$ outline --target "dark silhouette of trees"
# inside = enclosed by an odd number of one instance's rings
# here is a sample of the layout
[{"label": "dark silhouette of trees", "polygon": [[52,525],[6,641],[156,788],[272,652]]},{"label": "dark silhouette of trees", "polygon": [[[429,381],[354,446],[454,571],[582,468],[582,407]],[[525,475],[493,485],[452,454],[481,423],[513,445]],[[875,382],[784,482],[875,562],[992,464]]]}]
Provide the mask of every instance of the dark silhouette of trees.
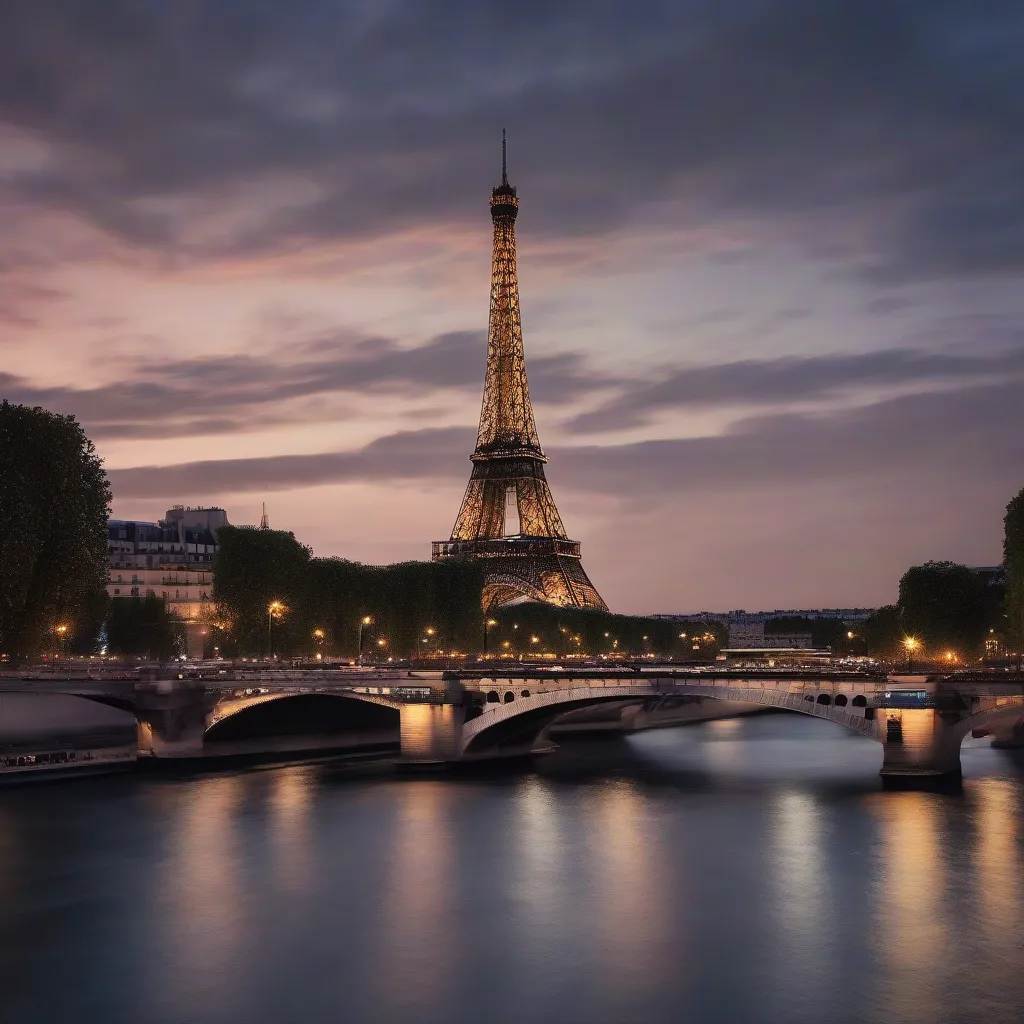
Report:
[{"label": "dark silhouette of trees", "polygon": [[[0,408],[0,651],[15,660],[58,649],[89,649],[99,631],[105,606],[107,523],[111,495],[107,478],[93,445],[74,418],[3,401]],[[56,632],[60,625],[68,626],[66,632]]]},{"label": "dark silhouette of trees", "polygon": [[[406,562],[387,566],[368,566],[338,558],[317,558],[289,532],[229,526],[218,531],[219,550],[214,568],[214,597],[218,609],[217,636],[222,655],[257,655],[269,652],[269,604],[279,602],[282,610],[273,619],[274,652],[283,656],[308,656],[321,650],[326,656],[357,657],[360,634],[366,656],[405,658],[442,651],[475,654],[483,649],[484,618],[481,603],[485,568],[477,561]],[[499,609],[489,614],[488,648],[491,653],[585,653],[682,654],[690,658],[711,656],[725,642],[726,630],[721,623],[696,624],[562,608],[534,602]],[[359,629],[363,618],[372,620]]]},{"label": "dark silhouette of trees", "polygon": [[1004,588],[1005,638],[1010,651],[1016,654],[1019,670],[1024,649],[1024,488],[1007,505],[1004,520]]},{"label": "dark silhouette of trees", "polygon": [[153,660],[170,660],[184,652],[184,625],[171,617],[164,599],[153,595],[144,597],[116,598],[110,602],[106,623],[107,653],[142,657]]},{"label": "dark silhouette of trees", "polygon": [[910,568],[901,579],[898,604],[901,625],[906,635],[915,637],[923,643],[922,657],[927,660],[941,657],[944,651],[951,650],[961,657],[977,653],[981,648],[985,635],[998,613],[992,595],[979,575],[966,566],[950,562],[929,562]]}]

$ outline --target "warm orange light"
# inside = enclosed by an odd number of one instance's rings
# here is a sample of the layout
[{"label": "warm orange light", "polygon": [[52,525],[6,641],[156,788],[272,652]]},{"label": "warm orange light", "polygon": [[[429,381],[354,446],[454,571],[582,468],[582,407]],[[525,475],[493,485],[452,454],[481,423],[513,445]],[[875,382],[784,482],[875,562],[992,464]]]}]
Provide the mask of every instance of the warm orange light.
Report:
[{"label": "warm orange light", "polygon": [[497,620],[493,619],[488,619],[486,623],[488,626],[492,626],[497,625]]},{"label": "warm orange light", "polygon": [[921,645],[919,640],[914,637],[906,637],[903,641],[903,645],[908,652],[912,652],[918,649]]},{"label": "warm orange light", "polygon": [[855,635],[853,631],[848,631],[847,634],[847,638],[849,639],[853,639]]},{"label": "warm orange light", "polygon": [[947,651],[944,656],[947,662],[952,662],[956,660],[956,654],[952,651]]},{"label": "warm orange light", "polygon": [[69,629],[69,625],[61,623],[55,627],[55,632],[63,637],[67,633]]},{"label": "warm orange light", "polygon": [[383,638],[377,639],[377,645],[382,648],[386,646],[387,640]]},{"label": "warm orange light", "polygon": [[318,628],[313,631],[313,635],[317,640],[321,640],[324,638],[325,634],[324,630]]},{"label": "warm orange light", "polygon": [[268,604],[268,613],[273,616],[278,616],[284,609],[284,605],[278,600],[274,600]]},{"label": "warm orange light", "polygon": [[426,636],[434,636],[436,632],[435,628],[429,627],[425,630]]},{"label": "warm orange light", "polygon": [[534,635],[532,636],[531,637],[531,643],[538,643],[539,641],[539,637],[535,635]]}]

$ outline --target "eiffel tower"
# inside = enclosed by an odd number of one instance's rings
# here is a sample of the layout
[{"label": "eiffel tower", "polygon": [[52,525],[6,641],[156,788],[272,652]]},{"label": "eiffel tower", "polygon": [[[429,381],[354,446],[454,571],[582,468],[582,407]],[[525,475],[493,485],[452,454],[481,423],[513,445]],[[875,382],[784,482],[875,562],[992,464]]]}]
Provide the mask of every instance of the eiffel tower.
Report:
[{"label": "eiffel tower", "polygon": [[483,602],[485,612],[515,599],[526,598],[561,606],[608,609],[580,564],[580,542],[568,539],[545,476],[544,465],[547,460],[540,445],[527,380],[520,314],[516,262],[515,223],[520,199],[507,179],[505,135],[502,131],[502,183],[492,190],[490,206],[494,230],[487,359],[482,406],[470,480],[449,541],[433,542],[432,559],[478,559],[486,562]]}]

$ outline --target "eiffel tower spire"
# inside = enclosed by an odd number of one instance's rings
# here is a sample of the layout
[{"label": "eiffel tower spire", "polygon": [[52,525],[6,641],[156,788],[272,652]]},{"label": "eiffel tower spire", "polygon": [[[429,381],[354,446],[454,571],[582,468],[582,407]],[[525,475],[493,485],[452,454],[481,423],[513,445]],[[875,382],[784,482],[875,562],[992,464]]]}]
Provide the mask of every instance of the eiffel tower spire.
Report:
[{"label": "eiffel tower spire", "polygon": [[502,183],[492,190],[490,204],[493,226],[493,244],[487,358],[482,404],[471,477],[450,540],[433,544],[433,558],[469,557],[489,559],[484,601],[487,608],[521,596],[567,606],[607,608],[581,566],[579,542],[568,539],[544,473],[545,458],[539,439],[528,386],[520,313],[516,259],[515,223],[519,205],[517,190],[508,183],[505,135],[502,131]]},{"label": "eiffel tower spire", "polygon": [[265,501],[262,506],[262,516],[259,528],[261,530],[270,530]]}]

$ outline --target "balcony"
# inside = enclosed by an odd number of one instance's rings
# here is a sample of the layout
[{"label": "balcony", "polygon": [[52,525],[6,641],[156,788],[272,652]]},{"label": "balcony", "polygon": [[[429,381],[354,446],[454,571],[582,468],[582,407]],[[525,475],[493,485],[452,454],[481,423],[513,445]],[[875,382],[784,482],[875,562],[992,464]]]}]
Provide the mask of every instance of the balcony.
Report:
[{"label": "balcony", "polygon": [[580,542],[558,538],[522,536],[473,540],[438,541],[432,543],[432,560],[491,557],[496,558],[531,558],[556,555],[576,558],[580,558]]}]

